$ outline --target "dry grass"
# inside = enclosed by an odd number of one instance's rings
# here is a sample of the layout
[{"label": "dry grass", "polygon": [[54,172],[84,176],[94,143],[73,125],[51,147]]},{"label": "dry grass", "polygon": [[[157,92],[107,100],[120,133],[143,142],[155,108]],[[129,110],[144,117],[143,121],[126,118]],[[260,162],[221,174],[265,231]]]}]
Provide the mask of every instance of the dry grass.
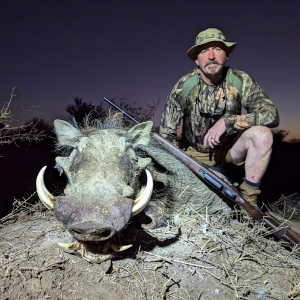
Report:
[{"label": "dry grass", "polygon": [[4,223],[6,221],[13,219],[17,219],[21,215],[32,214],[39,211],[40,212],[45,209],[41,202],[39,202],[32,204],[32,199],[36,194],[36,192],[35,192],[27,198],[22,197],[22,199],[14,199],[12,212],[9,214],[0,219],[0,223]]},{"label": "dry grass", "polygon": [[[147,231],[151,235],[156,237],[162,242],[179,235],[178,241],[167,247],[157,247],[150,251],[139,249],[134,258],[125,258],[108,264],[94,265],[95,273],[90,273],[92,266],[80,258],[76,261],[68,254],[60,252],[60,258],[53,262],[45,263],[51,258],[37,252],[34,261],[44,260],[36,267],[23,265],[27,260],[27,252],[39,247],[47,232],[57,231],[61,224],[56,223],[46,228],[28,242],[22,245],[12,247],[10,251],[3,252],[4,257],[0,263],[0,268],[5,266],[6,277],[14,275],[21,277],[23,281],[29,280],[28,272],[37,276],[51,269],[54,272],[58,272],[56,276],[71,276],[78,273],[84,267],[84,271],[94,276],[92,280],[85,274],[86,280],[90,280],[100,286],[104,285],[121,289],[125,299],[223,299],[225,293],[229,299],[300,299],[300,271],[299,250],[289,251],[284,248],[282,242],[278,242],[270,236],[270,231],[264,227],[262,223],[251,219],[237,211],[224,215],[189,215],[179,212],[174,215],[167,227]],[[11,214],[1,219],[1,223],[8,221],[15,220],[24,214],[33,214],[34,222],[38,222],[44,219],[48,213],[42,213],[40,204],[28,204],[29,198],[17,201]],[[209,298],[208,291],[212,286],[221,293],[220,298],[215,293],[215,298]],[[200,286],[196,282],[203,282]],[[60,250],[54,247],[54,251]]]},{"label": "dry grass", "polygon": [[[231,214],[227,215],[221,215],[203,216],[198,214],[194,217],[183,215],[179,215],[179,222],[174,226],[170,225],[168,229],[160,229],[160,238],[162,238],[167,234],[171,233],[175,234],[176,230],[180,227],[182,232],[180,243],[184,244],[192,250],[186,258],[186,261],[159,256],[146,252],[144,253],[145,257],[158,257],[166,261],[170,261],[174,263],[188,265],[195,268],[195,271],[208,274],[218,280],[221,284],[230,288],[234,291],[234,295],[236,299],[247,299],[246,295],[261,290],[261,279],[268,274],[276,274],[280,269],[284,269],[291,274],[300,274],[299,248],[289,252],[283,246],[284,243],[276,241],[270,236],[270,231],[264,227],[262,222],[254,221],[247,216],[238,212],[234,212],[235,218]],[[294,283],[294,289],[299,289],[299,283]],[[190,261],[201,262],[201,265],[194,263]],[[292,289],[289,293],[295,293]]]}]

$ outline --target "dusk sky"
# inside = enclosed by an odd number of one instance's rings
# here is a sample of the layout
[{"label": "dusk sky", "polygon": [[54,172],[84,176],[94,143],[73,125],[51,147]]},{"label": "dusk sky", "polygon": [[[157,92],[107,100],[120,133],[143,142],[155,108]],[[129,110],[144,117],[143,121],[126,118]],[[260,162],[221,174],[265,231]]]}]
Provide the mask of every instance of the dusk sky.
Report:
[{"label": "dusk sky", "polygon": [[[19,106],[31,103],[43,105],[40,110],[44,119],[50,122],[57,118],[69,119],[65,109],[68,104],[72,104],[75,96],[82,97],[84,101],[99,105],[104,96],[117,99],[125,97],[142,105],[157,100],[160,96],[161,102],[154,121],[158,124],[167,95],[174,84],[185,73],[194,68],[195,64],[186,55],[186,51],[194,44],[196,35],[210,26],[222,30],[228,41],[237,42],[237,47],[229,58],[227,65],[243,70],[256,80],[278,108],[281,120],[279,128],[290,131],[289,138],[300,138],[300,97],[299,93],[300,83],[299,69],[300,65],[300,1],[181,1],[177,0],[145,1],[15,1],[1,1],[0,3],[0,64],[1,68],[0,89],[0,102],[8,100],[12,86],[16,86],[21,97],[14,102]],[[29,114],[15,116],[23,121],[35,116]]]}]

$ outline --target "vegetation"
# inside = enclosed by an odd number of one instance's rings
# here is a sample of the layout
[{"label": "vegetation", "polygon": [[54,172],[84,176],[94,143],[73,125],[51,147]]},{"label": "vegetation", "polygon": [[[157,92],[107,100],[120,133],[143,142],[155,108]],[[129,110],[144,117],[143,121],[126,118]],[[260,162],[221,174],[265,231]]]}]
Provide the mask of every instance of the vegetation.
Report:
[{"label": "vegetation", "polygon": [[289,132],[286,130],[277,129],[273,129],[272,131],[273,135],[273,139],[274,143],[279,143],[283,142],[286,137],[288,136]]},{"label": "vegetation", "polygon": [[[160,102],[160,98],[156,99],[158,100],[151,103],[146,103],[142,106],[137,106],[137,105],[136,101],[131,102],[128,98],[121,98],[119,102],[119,107],[139,122],[143,122],[151,120],[154,116]],[[131,125],[133,121],[132,121],[125,117],[124,120],[125,125]],[[112,108],[113,111],[116,111],[116,109]],[[114,99],[111,100],[114,102]]]},{"label": "vegetation", "polygon": [[[25,125],[15,126],[10,125],[16,120],[13,117],[13,113],[11,109],[11,104],[14,98],[18,96],[15,88],[13,86],[9,101],[4,101],[3,107],[0,111],[0,145],[7,144],[15,143],[15,145],[17,141],[29,141],[27,142],[35,141],[37,142],[42,140],[46,135],[43,130],[38,130],[37,126],[40,120],[38,118],[34,119],[30,122],[27,122]],[[20,110],[34,111],[38,106],[29,106]]]},{"label": "vegetation", "polygon": [[75,104],[71,104],[67,105],[66,110],[71,116],[78,124],[83,124],[86,118],[90,121],[91,121],[95,119],[102,119],[104,115],[102,107],[102,103],[98,106],[94,106],[91,102],[89,103],[83,102],[82,98],[80,98],[76,96],[74,99]]},{"label": "vegetation", "polygon": [[[85,102],[80,98],[76,96],[74,99],[74,104],[67,105],[66,110],[71,116],[78,125],[83,125],[87,119],[88,123],[96,119],[100,120],[105,117],[102,106],[102,102],[100,105],[96,106],[89,102],[90,103]],[[154,116],[157,110],[160,100],[159,98],[151,103],[144,103],[144,105],[138,105],[136,101],[131,102],[130,99],[124,97],[117,101],[116,102],[114,98],[110,100],[115,103],[124,111],[130,115],[135,119],[140,122],[151,120]],[[132,125],[133,121],[130,120],[126,117],[124,117],[124,124],[127,126]],[[110,107],[110,111],[114,112],[118,111],[114,107]]]},{"label": "vegetation", "polygon": [[292,139],[288,141],[291,143],[300,145],[300,138],[292,138]]},{"label": "vegetation", "polygon": [[[0,147],[0,157],[1,185],[2,189],[0,189],[2,203],[0,217],[11,211],[11,205],[18,205],[19,201],[15,198],[26,200],[30,196],[31,201],[39,199],[32,196],[35,192],[35,183],[36,175],[39,170],[40,166],[47,164],[50,150],[48,146],[52,141],[49,140],[52,132],[52,127],[40,118],[33,118],[22,125],[18,125],[18,120],[15,119],[15,115],[25,111],[34,113],[38,113],[39,106],[28,106],[20,108],[19,110],[13,111],[12,106],[13,101],[18,97],[18,94],[15,87],[11,91],[9,100],[3,102],[3,106],[0,110]],[[23,147],[16,147],[21,141]],[[51,157],[52,162],[55,157]],[[33,141],[38,143],[30,143]]]}]

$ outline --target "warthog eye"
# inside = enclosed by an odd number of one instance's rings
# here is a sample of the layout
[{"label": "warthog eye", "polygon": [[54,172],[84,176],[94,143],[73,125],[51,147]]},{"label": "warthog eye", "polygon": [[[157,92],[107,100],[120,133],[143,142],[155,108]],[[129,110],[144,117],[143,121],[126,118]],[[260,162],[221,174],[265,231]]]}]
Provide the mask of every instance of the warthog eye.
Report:
[{"label": "warthog eye", "polygon": [[110,230],[106,230],[102,232],[102,237],[106,237],[110,236],[111,232]]}]

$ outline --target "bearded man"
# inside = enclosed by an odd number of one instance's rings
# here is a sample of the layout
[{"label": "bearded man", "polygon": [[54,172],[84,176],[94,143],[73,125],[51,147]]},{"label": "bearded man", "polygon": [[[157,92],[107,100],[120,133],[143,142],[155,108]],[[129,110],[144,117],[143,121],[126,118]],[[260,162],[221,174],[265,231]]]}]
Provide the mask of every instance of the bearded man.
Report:
[{"label": "bearded man", "polygon": [[[257,197],[260,193],[260,182],[267,168],[272,151],[273,135],[269,128],[279,126],[279,115],[273,103],[256,82],[245,72],[229,67],[224,66],[231,52],[235,49],[236,43],[226,41],[224,34],[219,29],[210,28],[197,34],[195,45],[188,50],[187,55],[196,63],[197,67],[179,79],[168,96],[160,125],[160,132],[163,137],[176,144],[181,141],[187,153],[199,161],[210,166],[220,163],[245,164],[245,181],[240,185],[240,189],[245,199],[257,206]],[[242,114],[242,108],[246,110],[247,114]]]}]

